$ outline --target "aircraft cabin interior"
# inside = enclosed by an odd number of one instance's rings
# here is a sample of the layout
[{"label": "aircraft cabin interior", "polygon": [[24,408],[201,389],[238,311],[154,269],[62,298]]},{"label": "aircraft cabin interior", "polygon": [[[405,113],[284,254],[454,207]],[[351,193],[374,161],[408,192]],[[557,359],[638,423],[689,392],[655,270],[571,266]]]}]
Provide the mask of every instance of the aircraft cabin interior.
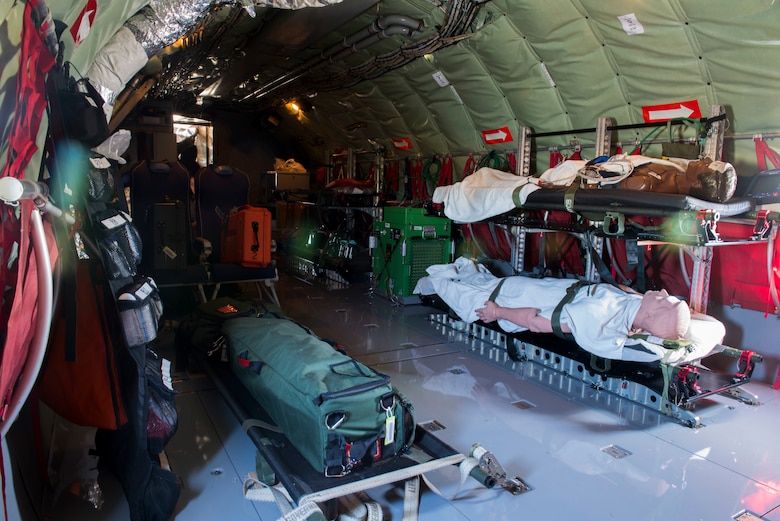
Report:
[{"label": "aircraft cabin interior", "polygon": [[780,5],[766,0],[0,0],[0,340],[0,480],[3,521],[354,521],[619,520],[780,521],[780,245]]}]

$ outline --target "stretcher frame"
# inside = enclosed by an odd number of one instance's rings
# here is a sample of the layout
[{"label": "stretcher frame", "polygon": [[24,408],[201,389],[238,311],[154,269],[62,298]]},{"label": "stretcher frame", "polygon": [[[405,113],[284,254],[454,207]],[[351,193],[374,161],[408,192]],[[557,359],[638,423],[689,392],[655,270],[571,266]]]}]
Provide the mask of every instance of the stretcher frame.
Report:
[{"label": "stretcher frame", "polygon": [[[601,282],[598,261],[603,252],[605,238],[635,238],[639,247],[654,244],[676,244],[694,261],[688,302],[693,311],[706,314],[713,253],[711,248],[754,243],[773,239],[777,232],[777,222],[780,218],[776,212],[755,211],[750,201],[740,201],[732,205],[713,203],[675,194],[661,194],[614,189],[596,190],[580,190],[583,202],[578,202],[577,191],[562,189],[543,189],[531,194],[523,207],[492,219],[493,223],[506,227],[512,240],[510,264],[516,273],[524,273],[525,244],[528,233],[560,231],[572,233],[580,239],[586,252],[585,279],[592,282]],[[722,157],[725,108],[719,105],[709,107],[708,117],[709,125],[703,149],[704,156],[714,159]],[[575,131],[534,134],[528,126],[520,130],[516,174],[531,175],[532,139],[539,136],[583,132]],[[726,217],[731,220],[752,226],[752,233],[744,238],[726,240],[718,234],[717,227],[722,213],[736,209],[742,213]],[[595,132],[595,153],[596,157],[609,155],[611,147],[610,131],[634,126],[612,126],[610,118],[601,117],[594,129],[585,129]],[[631,223],[631,217],[637,215],[662,218],[678,224],[673,233],[646,230]],[[562,223],[535,216],[541,210],[563,210],[575,216],[575,222]],[[562,194],[568,191],[565,201]],[[551,207],[548,201],[555,201]]]},{"label": "stretcher frame", "polygon": [[406,490],[404,510],[410,509],[416,511],[420,488],[418,479],[425,473],[452,465],[457,465],[465,460],[465,455],[458,452],[419,425],[416,426],[414,444],[408,454],[378,462],[370,467],[358,469],[338,478],[328,477],[316,471],[292,445],[284,434],[258,426],[254,420],[271,423],[269,416],[234,375],[226,364],[208,359],[203,361],[204,370],[237,419],[245,428],[246,433],[275,474],[296,507],[302,508],[309,504],[324,504],[329,511],[337,507],[336,500],[341,497],[381,486],[405,481]]},{"label": "stretcher frame", "polygon": [[[633,362],[605,359],[588,353],[573,342],[561,339],[551,334],[539,334],[528,331],[510,334],[500,330],[496,326],[477,322],[469,324],[444,313],[431,313],[428,318],[445,334],[452,332],[460,335],[460,341],[479,340],[484,348],[473,351],[476,355],[503,366],[515,369],[516,364],[530,363],[582,382],[592,388],[622,398],[669,417],[688,427],[698,428],[703,425],[695,410],[696,402],[719,393],[749,405],[760,405],[759,397],[740,387],[749,382],[756,364],[764,361],[760,354],[721,345],[717,346],[718,351],[738,360],[738,369],[733,375],[726,375],[709,370],[695,362],[673,365],[662,362]],[[486,351],[484,345],[494,348]]]},{"label": "stretcher frame", "polygon": [[[525,205],[514,212],[497,217],[494,222],[507,227],[513,238],[511,264],[516,273],[524,272],[525,243],[528,232],[565,231],[576,234],[583,243],[587,237],[585,279],[598,283],[601,279],[595,256],[602,256],[604,237],[637,237],[640,246],[655,243],[679,244],[693,261],[689,303],[693,311],[706,313],[712,257],[711,247],[735,243],[722,241],[717,232],[717,224],[720,219],[720,205],[683,196],[643,192],[633,193],[629,190],[589,190],[583,196],[599,197],[594,192],[606,194],[604,203],[594,203],[587,200],[582,204],[578,203],[576,192],[560,207],[545,206],[545,200],[534,204],[534,195],[552,190],[546,189],[531,194]],[[715,159],[722,157],[725,107],[713,104],[709,109],[708,117],[710,122],[704,146],[704,156]],[[654,217],[673,217],[680,222],[687,223],[686,232],[673,234],[672,238],[664,234],[651,234],[630,224],[630,215],[644,215]],[[517,153],[518,157],[516,174],[531,175],[531,143],[535,135],[528,126],[520,130]],[[611,147],[610,132],[623,127],[612,126],[610,118],[602,117],[596,122],[594,147],[596,157],[609,155]],[[755,218],[754,234],[743,243],[766,239],[773,232],[773,221],[767,219],[767,214],[748,213],[754,208],[749,204],[743,207],[746,218]],[[565,210],[577,217],[576,224],[562,224],[531,217],[529,210]],[[618,195],[630,202],[617,204],[609,199],[619,200]],[[640,203],[648,200],[660,201],[650,205]],[[673,206],[663,206],[668,201],[674,202]]]},{"label": "stretcher frame", "polygon": [[[516,273],[524,273],[525,242],[529,232],[567,232],[580,238],[585,254],[585,278],[592,282],[601,282],[599,263],[606,237],[636,239],[638,247],[653,244],[676,244],[691,257],[693,264],[689,300],[691,311],[706,314],[713,252],[711,248],[774,240],[778,214],[762,211],[755,212],[750,202],[737,204],[745,213],[732,218],[752,226],[752,233],[741,240],[724,240],[716,231],[722,205],[671,194],[658,194],[611,189],[581,191],[583,201],[578,201],[576,189],[541,189],[529,195],[525,203],[516,210],[489,220],[494,224],[506,227],[512,240],[510,264]],[[740,388],[751,379],[755,365],[764,359],[754,352],[720,345],[714,350],[739,359],[739,368],[732,376],[709,371],[697,361],[681,364],[627,362],[596,357],[574,343],[549,334],[538,334],[526,331],[509,335],[493,324],[468,323],[452,318],[447,312],[430,315],[431,322],[469,338],[480,340],[500,349],[512,364],[532,362],[670,417],[689,427],[700,427],[702,422],[692,409],[697,401],[714,394],[723,394],[751,405],[760,404],[757,396]],[[705,157],[720,158],[722,153],[725,109],[721,106],[712,106],[709,111],[710,125],[704,147]],[[635,215],[675,219],[683,233],[665,233],[632,224],[630,216]],[[518,148],[517,175],[530,175],[532,131],[528,127],[521,129]],[[599,118],[595,131],[595,156],[609,155],[610,145],[610,118]],[[560,222],[538,217],[539,210],[565,211],[576,216],[572,221]],[[552,205],[545,206],[545,193],[557,191],[547,201],[553,201]],[[619,195],[625,195],[628,202],[615,203]],[[643,200],[653,200],[653,204],[642,205]],[[664,202],[674,203],[665,207]]]}]

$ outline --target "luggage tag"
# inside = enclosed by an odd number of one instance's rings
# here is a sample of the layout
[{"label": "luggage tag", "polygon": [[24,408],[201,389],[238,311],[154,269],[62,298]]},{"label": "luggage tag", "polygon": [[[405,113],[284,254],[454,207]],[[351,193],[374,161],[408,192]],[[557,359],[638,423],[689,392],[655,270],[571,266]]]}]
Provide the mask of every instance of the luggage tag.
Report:
[{"label": "luggage tag", "polygon": [[386,446],[394,443],[395,439],[396,425],[396,417],[393,411],[395,404],[395,397],[393,394],[391,403],[389,407],[385,407],[384,403],[381,404],[386,414],[385,425],[385,432],[384,445]]}]

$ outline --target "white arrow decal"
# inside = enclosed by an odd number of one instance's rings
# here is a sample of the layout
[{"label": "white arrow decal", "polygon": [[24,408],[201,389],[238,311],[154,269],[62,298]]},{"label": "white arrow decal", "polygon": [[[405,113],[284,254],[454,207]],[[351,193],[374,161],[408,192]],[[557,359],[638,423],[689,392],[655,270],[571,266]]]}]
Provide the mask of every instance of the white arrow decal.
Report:
[{"label": "white arrow decal", "polygon": [[93,16],[94,10],[87,10],[81,19],[76,38],[76,44],[82,43],[87,37],[91,29],[92,23],[91,17]]},{"label": "white arrow decal", "polygon": [[678,118],[686,118],[691,116],[695,112],[690,108],[682,104],[678,107],[673,109],[669,109],[652,111],[648,111],[648,119],[653,120],[662,120]]},{"label": "white arrow decal", "polygon": [[495,141],[499,140],[502,141],[506,139],[507,135],[502,129],[498,129],[498,130],[492,133],[486,133],[484,137],[486,141]]}]

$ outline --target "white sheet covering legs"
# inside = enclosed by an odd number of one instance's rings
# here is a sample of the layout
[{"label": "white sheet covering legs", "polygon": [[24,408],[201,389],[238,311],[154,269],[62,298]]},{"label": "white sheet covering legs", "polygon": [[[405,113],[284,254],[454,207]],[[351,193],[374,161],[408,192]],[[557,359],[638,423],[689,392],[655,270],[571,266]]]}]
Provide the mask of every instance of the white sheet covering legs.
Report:
[{"label": "white sheet covering legs", "polygon": [[445,215],[456,222],[475,222],[513,210],[517,207],[512,194],[519,189],[519,197],[524,201],[527,195],[538,189],[539,179],[533,177],[519,176],[510,173],[483,167],[461,181],[451,185],[436,188],[432,197],[433,203],[443,203]]}]

